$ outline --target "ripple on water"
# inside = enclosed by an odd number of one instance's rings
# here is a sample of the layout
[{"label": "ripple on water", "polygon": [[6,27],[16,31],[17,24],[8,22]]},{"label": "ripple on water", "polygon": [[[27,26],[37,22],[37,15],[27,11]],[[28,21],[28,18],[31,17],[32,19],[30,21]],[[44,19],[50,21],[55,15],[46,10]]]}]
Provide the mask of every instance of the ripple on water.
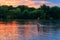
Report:
[{"label": "ripple on water", "polygon": [[29,24],[25,24],[24,27],[20,27],[22,26],[20,24],[16,24],[18,23],[14,21],[13,22],[5,24],[4,22],[0,22],[0,40],[38,40],[37,34],[38,35],[37,27],[35,25],[34,28],[32,24],[31,26],[32,23],[30,21],[30,24]]}]

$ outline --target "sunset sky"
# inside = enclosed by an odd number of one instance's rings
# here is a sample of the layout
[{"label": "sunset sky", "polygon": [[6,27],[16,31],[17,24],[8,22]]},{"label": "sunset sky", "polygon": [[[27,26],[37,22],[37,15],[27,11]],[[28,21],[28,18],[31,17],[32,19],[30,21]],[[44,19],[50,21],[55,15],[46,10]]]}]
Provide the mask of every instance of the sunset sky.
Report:
[{"label": "sunset sky", "polygon": [[0,5],[11,5],[15,6],[22,5],[26,5],[30,7],[34,7],[37,8],[41,5],[45,4],[49,6],[60,6],[60,0],[0,0]]}]

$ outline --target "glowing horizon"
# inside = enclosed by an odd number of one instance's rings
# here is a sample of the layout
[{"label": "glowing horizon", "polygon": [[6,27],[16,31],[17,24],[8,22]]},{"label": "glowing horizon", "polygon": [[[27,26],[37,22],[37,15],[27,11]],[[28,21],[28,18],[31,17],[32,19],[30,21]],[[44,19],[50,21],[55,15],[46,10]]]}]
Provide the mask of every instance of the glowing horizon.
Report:
[{"label": "glowing horizon", "polygon": [[55,0],[55,2],[46,0],[47,1],[43,0],[12,0],[14,1],[10,0],[0,0],[0,5],[6,5],[10,6],[11,4],[13,6],[24,5],[31,7],[33,7],[37,8],[44,4],[48,5],[49,6],[59,6],[60,3],[56,3],[59,1],[56,2]]}]

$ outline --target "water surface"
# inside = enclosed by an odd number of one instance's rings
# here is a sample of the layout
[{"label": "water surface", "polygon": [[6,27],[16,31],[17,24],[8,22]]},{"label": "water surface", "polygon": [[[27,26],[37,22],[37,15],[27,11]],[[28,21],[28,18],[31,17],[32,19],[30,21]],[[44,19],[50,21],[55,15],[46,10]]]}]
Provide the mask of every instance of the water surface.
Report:
[{"label": "water surface", "polygon": [[[54,22],[52,21],[40,21],[40,24],[43,25],[48,25],[45,27],[39,27],[39,32],[38,29],[37,22],[35,21],[22,21],[18,23],[19,22],[14,21],[12,22],[7,23],[1,22],[0,23],[0,40],[60,40],[60,29],[59,28],[55,28],[60,26],[59,25],[60,23],[55,21]],[[50,26],[52,27],[54,28],[50,28]],[[55,27],[53,27],[54,25]]]}]

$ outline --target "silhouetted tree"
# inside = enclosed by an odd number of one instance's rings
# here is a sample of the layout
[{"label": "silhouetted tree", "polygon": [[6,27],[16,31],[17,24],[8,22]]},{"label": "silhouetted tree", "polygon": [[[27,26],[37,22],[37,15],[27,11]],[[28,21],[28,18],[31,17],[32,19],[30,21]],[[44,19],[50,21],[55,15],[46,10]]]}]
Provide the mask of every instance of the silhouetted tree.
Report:
[{"label": "silhouetted tree", "polygon": [[37,19],[39,17],[41,19],[50,19],[51,18],[56,19],[60,19],[60,7],[54,6],[55,7],[51,7],[44,5],[39,8],[35,9],[37,8],[29,7],[24,5],[20,5],[16,7],[4,5],[2,6],[0,6],[0,21],[10,21],[18,19],[18,20],[21,19]]},{"label": "silhouetted tree", "polygon": [[56,6],[55,6],[51,8],[49,14],[52,18],[57,19],[59,19],[60,17],[60,8]]}]

